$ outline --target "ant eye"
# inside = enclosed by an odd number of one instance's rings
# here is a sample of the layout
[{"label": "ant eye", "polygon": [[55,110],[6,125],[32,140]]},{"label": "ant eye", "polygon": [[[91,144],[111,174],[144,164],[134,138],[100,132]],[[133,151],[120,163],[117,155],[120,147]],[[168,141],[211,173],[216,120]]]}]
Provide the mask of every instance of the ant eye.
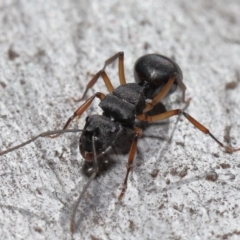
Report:
[{"label": "ant eye", "polygon": [[110,131],[113,133],[116,132],[117,129],[116,126],[113,126]]}]

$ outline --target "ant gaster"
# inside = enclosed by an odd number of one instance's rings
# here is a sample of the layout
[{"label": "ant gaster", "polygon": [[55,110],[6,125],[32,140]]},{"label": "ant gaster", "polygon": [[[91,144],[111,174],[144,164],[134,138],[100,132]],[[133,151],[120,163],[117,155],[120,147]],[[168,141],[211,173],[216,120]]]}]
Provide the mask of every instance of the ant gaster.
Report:
[{"label": "ant gaster", "polygon": [[[240,148],[234,149],[225,145],[213,136],[209,130],[192,117],[185,112],[185,108],[172,110],[152,116],[147,113],[165,97],[176,90],[177,86],[181,88],[182,94],[182,102],[189,104],[190,99],[185,100],[185,95],[186,87],[183,82],[183,78],[181,70],[177,63],[166,57],[158,54],[150,54],[140,57],[135,64],[134,71],[135,83],[126,83],[124,71],[124,53],[120,52],[107,59],[104,66],[88,83],[82,98],[80,100],[84,99],[88,91],[97,81],[101,75],[107,88],[110,93],[106,95],[100,92],[97,92],[81,105],[68,120],[62,130],[44,132],[33,138],[19,145],[4,151],[0,152],[0,156],[12,151],[30,143],[40,137],[49,137],[54,138],[65,132],[78,132],[82,131],[79,144],[80,153],[87,162],[93,162],[92,174],[89,180],[84,187],[76,203],[72,214],[70,230],[74,234],[75,216],[79,204],[87,188],[91,182],[96,176],[99,170],[98,167],[97,158],[107,150],[114,142],[117,136],[123,128],[129,128],[133,130],[134,135],[128,158],[127,166],[127,170],[122,189],[118,198],[121,199],[124,195],[127,185],[128,176],[133,166],[133,162],[137,147],[137,141],[142,135],[142,129],[135,127],[135,119],[147,122],[153,122],[167,119],[176,115],[182,115],[198,129],[209,136],[229,153],[240,150]],[[101,102],[99,106],[103,111],[103,115],[91,115],[86,118],[86,122],[83,130],[77,129],[67,129],[72,120],[81,116],[91,104],[95,98],[99,98]],[[115,90],[105,71],[106,67],[118,59],[118,64],[120,85]]]}]

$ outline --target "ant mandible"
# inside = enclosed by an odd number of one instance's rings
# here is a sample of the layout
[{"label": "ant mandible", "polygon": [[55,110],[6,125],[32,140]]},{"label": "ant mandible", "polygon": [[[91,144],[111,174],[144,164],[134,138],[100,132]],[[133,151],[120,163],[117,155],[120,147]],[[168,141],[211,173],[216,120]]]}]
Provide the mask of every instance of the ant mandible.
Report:
[{"label": "ant mandible", "polygon": [[[226,146],[221,142],[204,126],[184,111],[184,109],[177,109],[164,112],[153,116],[148,114],[151,109],[165,97],[175,91],[177,87],[180,87],[182,94],[182,102],[189,104],[190,99],[185,100],[185,95],[186,87],[183,82],[183,78],[181,70],[177,63],[167,57],[157,54],[150,54],[140,57],[135,64],[134,71],[135,83],[126,83],[124,71],[124,52],[119,52],[106,60],[103,68],[95,74],[88,84],[80,101],[84,99],[89,89],[92,88],[99,78],[101,76],[110,94],[106,95],[98,91],[80,106],[67,121],[62,130],[44,132],[21,144],[4,151],[0,152],[1,156],[26,145],[34,141],[40,137],[49,137],[54,138],[66,132],[82,132],[79,143],[80,152],[85,161],[93,163],[92,175],[84,187],[76,203],[72,213],[70,230],[74,234],[75,216],[79,204],[82,199],[85,192],[91,182],[99,172],[97,158],[105,152],[114,142],[119,133],[125,128],[132,129],[134,133],[133,139],[129,154],[127,165],[127,170],[122,189],[118,199],[123,197],[127,187],[128,176],[133,167],[133,163],[137,147],[137,141],[142,135],[142,129],[135,127],[135,119],[149,123],[166,119],[176,115],[182,115],[198,129],[209,136],[229,153],[240,150],[240,148],[236,149]],[[86,122],[83,129],[67,129],[69,125],[75,118],[79,118],[87,109],[96,97],[101,101],[99,106],[103,111],[103,115],[91,115],[86,118]],[[115,90],[105,71],[106,67],[118,59],[118,64],[120,85]]]}]

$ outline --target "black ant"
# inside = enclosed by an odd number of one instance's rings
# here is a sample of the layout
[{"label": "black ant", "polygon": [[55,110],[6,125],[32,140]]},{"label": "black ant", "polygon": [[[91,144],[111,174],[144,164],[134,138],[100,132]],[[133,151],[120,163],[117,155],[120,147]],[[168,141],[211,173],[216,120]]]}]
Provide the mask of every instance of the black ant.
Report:
[{"label": "black ant", "polygon": [[[4,151],[0,152],[0,156],[6,154],[32,142],[38,138],[47,136],[53,138],[58,137],[60,134],[68,132],[82,132],[79,143],[80,152],[85,161],[93,164],[91,175],[89,180],[84,187],[76,203],[72,213],[70,230],[74,234],[75,222],[75,215],[80,202],[85,192],[92,180],[96,177],[99,172],[97,158],[104,153],[107,149],[111,147],[119,133],[125,128],[130,129],[134,132],[134,136],[128,157],[127,170],[122,189],[118,198],[119,200],[124,196],[127,186],[128,176],[133,167],[133,163],[137,147],[137,141],[142,135],[142,129],[135,127],[135,119],[147,122],[153,122],[167,119],[176,115],[182,115],[198,129],[209,136],[229,153],[240,150],[240,148],[234,149],[225,145],[213,136],[209,130],[184,111],[187,108],[167,111],[156,115],[152,115],[148,114],[150,110],[165,97],[172,93],[179,87],[182,91],[182,101],[188,105],[191,99],[185,100],[185,95],[186,87],[183,82],[183,78],[181,70],[177,63],[166,57],[158,54],[150,54],[140,57],[135,64],[134,71],[135,83],[126,83],[124,71],[124,52],[119,52],[106,60],[104,66],[88,83],[82,98],[80,100],[84,99],[88,91],[96,83],[100,76],[104,81],[107,88],[110,93],[106,95],[100,92],[97,92],[81,105],[68,120],[62,130],[44,132],[21,144]],[[75,118],[79,118],[91,104],[95,98],[99,98],[101,102],[99,106],[103,111],[103,115],[91,115],[86,118],[86,122],[83,129],[67,129],[69,125]],[[118,59],[118,64],[120,85],[115,90],[105,71],[106,67]]]}]

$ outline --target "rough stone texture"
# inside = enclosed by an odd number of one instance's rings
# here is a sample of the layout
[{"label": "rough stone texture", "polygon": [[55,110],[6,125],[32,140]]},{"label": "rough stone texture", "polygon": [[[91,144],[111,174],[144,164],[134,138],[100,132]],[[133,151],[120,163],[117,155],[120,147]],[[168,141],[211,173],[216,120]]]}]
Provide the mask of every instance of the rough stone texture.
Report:
[{"label": "rough stone texture", "polygon": [[[240,7],[239,0],[189,1],[179,0],[165,1],[83,1],[48,1],[6,0],[0,2],[0,147],[2,150],[19,143],[43,131],[61,128],[67,119],[80,104],[72,101],[72,97],[80,98],[86,84],[94,73],[100,69],[106,59],[118,51],[125,51],[125,69],[126,77],[129,82],[133,81],[133,67],[135,60],[143,54],[156,52],[174,58],[183,71],[184,81],[188,87],[187,96],[193,98],[187,112],[211,129],[218,139],[233,146],[240,146],[239,134],[240,98],[239,92],[240,68]],[[140,140],[133,173],[131,174],[127,192],[121,203],[117,199],[126,169],[127,153],[131,139],[127,137],[110,157],[116,161],[113,167],[94,181],[88,190],[77,214],[78,226],[73,239],[240,239],[240,188],[240,153],[227,154],[211,139],[195,129],[183,118],[178,124],[171,144],[165,142],[174,129],[175,117],[167,121],[149,126],[144,125],[144,137]],[[71,239],[69,228],[70,215],[75,202],[87,178],[81,173],[82,159],[78,151],[78,134],[68,134],[55,139],[41,139],[19,150],[0,157],[0,233],[1,239]],[[182,107],[179,93],[164,101],[168,109]],[[85,117],[89,114],[99,112],[97,100],[78,123],[74,122],[71,127],[83,126]],[[107,69],[115,87],[119,84],[116,65]],[[88,96],[97,91],[107,92],[101,80],[89,92]]]}]

